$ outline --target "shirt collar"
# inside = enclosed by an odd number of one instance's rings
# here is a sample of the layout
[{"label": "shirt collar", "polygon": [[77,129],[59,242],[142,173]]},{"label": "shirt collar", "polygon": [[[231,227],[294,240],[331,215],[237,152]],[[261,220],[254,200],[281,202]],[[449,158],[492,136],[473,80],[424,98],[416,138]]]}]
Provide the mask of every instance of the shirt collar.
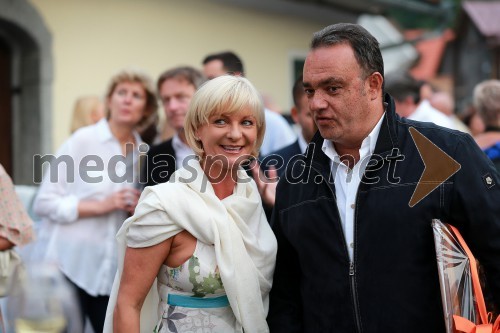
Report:
[{"label": "shirt collar", "polygon": [[188,149],[191,150],[190,146],[186,145],[180,138],[177,132],[172,138],[172,145],[174,149],[174,151],[184,150]]},{"label": "shirt collar", "polygon": [[[104,118],[99,121],[95,125],[97,129],[100,142],[105,142],[109,140],[116,140],[112,133],[108,122],[107,119]],[[133,134],[135,141],[137,146],[141,144],[143,142],[140,136],[136,130],[134,130],[132,134]]]},{"label": "shirt collar", "polygon": [[304,138],[301,132],[300,134],[299,132],[298,137],[298,142],[300,149],[301,153],[305,153],[306,150],[308,146],[308,144]]},{"label": "shirt collar", "polygon": [[96,123],[96,127],[98,132],[99,139],[102,143],[103,142],[110,140],[115,138],[113,136],[108,123],[107,119],[104,118],[102,119]]},{"label": "shirt collar", "polygon": [[[373,129],[363,141],[359,151],[360,153],[360,161],[367,156],[373,154],[380,131],[385,114],[384,112],[379,120]],[[332,141],[324,139],[322,147],[323,152],[333,161],[340,164],[340,157],[335,148]]]}]

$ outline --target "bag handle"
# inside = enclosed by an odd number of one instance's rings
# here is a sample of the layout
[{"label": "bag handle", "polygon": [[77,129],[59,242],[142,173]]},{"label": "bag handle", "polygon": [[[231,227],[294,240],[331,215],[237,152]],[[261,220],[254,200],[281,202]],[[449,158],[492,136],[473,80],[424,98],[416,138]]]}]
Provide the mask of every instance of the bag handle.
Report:
[{"label": "bag handle", "polygon": [[477,325],[477,326],[466,319],[459,316],[454,315],[455,326],[459,330],[465,332],[487,333],[500,331],[500,315],[496,320],[494,325],[490,324],[488,319],[488,315],[479,279],[476,261],[472,253],[457,228],[448,224],[450,228],[454,233],[457,239],[469,258],[471,275],[474,293],[482,325]]}]

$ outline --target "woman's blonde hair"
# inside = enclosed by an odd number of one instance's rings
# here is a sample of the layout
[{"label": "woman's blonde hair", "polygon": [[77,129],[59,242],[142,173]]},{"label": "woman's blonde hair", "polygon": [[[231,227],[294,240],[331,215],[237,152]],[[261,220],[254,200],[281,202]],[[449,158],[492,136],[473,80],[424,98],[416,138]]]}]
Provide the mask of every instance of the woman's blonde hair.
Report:
[{"label": "woman's blonde hair", "polygon": [[265,117],[262,99],[259,93],[253,85],[245,77],[224,75],[205,82],[195,94],[192,99],[185,120],[184,129],[187,142],[196,154],[201,157],[203,153],[202,141],[196,140],[196,132],[200,126],[208,124],[209,118],[213,115],[236,113],[244,109],[248,108],[256,119],[257,137],[252,155],[257,156],[264,137],[265,129]]},{"label": "woman's blonde hair", "polygon": [[[103,107],[103,103],[99,97],[92,95],[80,97],[76,100],[73,111],[71,126],[71,133],[82,127],[94,124],[98,120],[96,117],[98,113],[100,108]],[[102,116],[102,110],[101,113]]]},{"label": "woman's blonde hair", "polygon": [[[108,86],[106,93],[106,99],[109,100],[118,84],[125,82],[133,82],[141,84],[146,94],[146,104],[143,117],[139,123],[135,126],[140,126],[145,123],[149,122],[149,118],[155,117],[158,107],[157,99],[155,94],[154,87],[153,83],[150,77],[146,74],[138,70],[130,69],[124,69],[119,72],[112,77]],[[106,118],[109,119],[110,117],[110,111],[106,102]]]}]

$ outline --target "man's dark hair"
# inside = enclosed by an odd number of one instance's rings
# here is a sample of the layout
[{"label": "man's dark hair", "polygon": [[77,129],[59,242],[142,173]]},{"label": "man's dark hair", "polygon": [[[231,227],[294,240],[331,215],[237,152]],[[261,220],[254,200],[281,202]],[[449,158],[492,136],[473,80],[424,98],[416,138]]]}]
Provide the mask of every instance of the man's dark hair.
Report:
[{"label": "man's dark hair", "polygon": [[390,72],[386,77],[385,91],[391,95],[395,100],[400,101],[404,101],[409,95],[415,104],[418,104],[420,101],[420,89],[422,85],[422,81],[418,81],[412,76],[407,72],[399,73],[401,72]]},{"label": "man's dark hair", "polygon": [[365,78],[375,72],[379,72],[384,78],[384,65],[382,56],[377,39],[370,34],[366,29],[359,25],[348,23],[339,23],[328,26],[321,30],[313,34],[313,38],[311,42],[311,49],[316,49],[322,47],[326,47],[344,43],[349,44],[352,48],[356,59],[358,63],[363,69]]},{"label": "man's dark hair", "polygon": [[184,80],[194,86],[196,90],[203,84],[206,80],[202,73],[198,70],[192,67],[188,66],[184,66],[182,67],[178,67],[167,70],[161,74],[157,82],[157,91],[159,92],[160,88],[164,81],[171,79],[177,79]]},{"label": "man's dark hair", "polygon": [[296,80],[294,83],[292,90],[293,101],[294,101],[295,106],[298,106],[298,104],[301,98],[305,93],[303,83],[303,75],[300,75]]},{"label": "man's dark hair", "polygon": [[213,54],[211,54],[205,57],[203,61],[203,65],[214,60],[218,60],[222,61],[224,69],[229,73],[227,74],[241,73],[242,76],[244,76],[244,67],[242,62],[240,58],[234,53],[230,51],[227,51]]}]

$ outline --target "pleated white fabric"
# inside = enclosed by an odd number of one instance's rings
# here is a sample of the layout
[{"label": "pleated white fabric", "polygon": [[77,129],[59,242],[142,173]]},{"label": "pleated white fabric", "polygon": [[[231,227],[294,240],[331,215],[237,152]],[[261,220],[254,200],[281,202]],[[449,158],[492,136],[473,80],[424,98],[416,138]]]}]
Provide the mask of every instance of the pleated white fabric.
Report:
[{"label": "pleated white fabric", "polygon": [[[253,180],[242,170],[238,170],[238,180],[233,195],[221,200],[215,194],[211,184],[204,173],[198,161],[192,159],[187,165],[174,173],[170,182],[146,188],[142,194],[134,215],[125,221],[117,235],[119,264],[108,307],[104,331],[106,333],[112,332],[112,317],[118,291],[126,246],[133,247],[145,247],[157,244],[173,236],[181,231],[186,230],[199,240],[205,243],[214,245],[216,257],[222,281],[231,307],[238,321],[247,333],[269,331],[266,321],[268,309],[268,298],[272,283],[277,247],[276,240],[264,214],[259,193]],[[154,326],[158,321],[157,307],[159,302],[155,282],[146,299],[141,312],[141,332],[152,332]]]}]

